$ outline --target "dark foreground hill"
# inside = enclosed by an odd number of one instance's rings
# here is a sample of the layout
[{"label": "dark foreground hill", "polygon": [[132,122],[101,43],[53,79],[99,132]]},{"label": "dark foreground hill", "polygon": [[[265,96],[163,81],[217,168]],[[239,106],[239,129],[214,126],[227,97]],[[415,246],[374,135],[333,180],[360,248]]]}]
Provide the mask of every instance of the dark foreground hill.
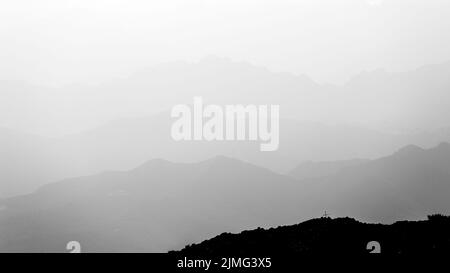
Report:
[{"label": "dark foreground hill", "polygon": [[224,233],[214,238],[198,244],[190,245],[180,251],[171,253],[186,256],[255,256],[305,254],[336,255],[356,255],[374,252],[378,250],[377,246],[371,247],[371,242],[379,243],[380,253],[392,255],[415,254],[445,254],[450,253],[450,216],[432,215],[425,221],[403,221],[388,225],[363,223],[351,218],[325,218],[313,219],[299,224],[268,229],[261,228],[236,234]]}]

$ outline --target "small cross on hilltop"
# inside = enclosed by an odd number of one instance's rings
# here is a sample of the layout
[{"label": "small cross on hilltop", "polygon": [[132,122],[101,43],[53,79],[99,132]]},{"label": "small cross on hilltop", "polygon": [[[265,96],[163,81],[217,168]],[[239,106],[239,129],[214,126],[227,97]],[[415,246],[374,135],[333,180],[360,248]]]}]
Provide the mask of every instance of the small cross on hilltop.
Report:
[{"label": "small cross on hilltop", "polygon": [[327,213],[327,211],[325,211],[322,217],[323,218],[330,218],[330,214]]}]

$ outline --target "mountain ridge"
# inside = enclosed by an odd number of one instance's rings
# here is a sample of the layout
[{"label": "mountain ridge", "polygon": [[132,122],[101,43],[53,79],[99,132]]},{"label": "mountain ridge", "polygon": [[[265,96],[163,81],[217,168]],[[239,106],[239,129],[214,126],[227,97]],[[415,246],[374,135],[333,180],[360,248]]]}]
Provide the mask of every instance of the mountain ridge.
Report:
[{"label": "mountain ridge", "polygon": [[323,255],[359,255],[366,255],[375,250],[370,245],[376,244],[378,248],[375,253],[380,253],[384,255],[393,255],[446,254],[450,246],[450,238],[447,231],[450,226],[450,217],[441,215],[430,215],[427,220],[417,221],[401,221],[388,225],[363,223],[352,218],[333,218],[325,217],[313,219],[292,226],[280,226],[268,229],[259,228],[252,230],[247,230],[236,234],[224,233],[200,243],[188,245],[178,251],[169,251],[170,255],[191,257],[198,256],[217,256],[236,255],[244,257],[251,256],[293,255],[297,254],[308,255],[318,254]]},{"label": "mountain ridge", "polygon": [[180,248],[187,244],[225,232],[235,232],[254,228],[294,224],[302,219],[314,218],[326,211],[333,215],[354,217],[370,223],[390,223],[400,220],[417,220],[434,213],[450,213],[448,197],[450,173],[447,160],[443,162],[435,160],[450,158],[450,153],[443,144],[408,157],[393,155],[343,169],[335,174],[319,178],[299,180],[232,158],[221,156],[194,163],[174,163],[164,160],[150,160],[139,166],[125,171],[106,172],[91,176],[73,178],[47,185],[31,194],[0,200],[0,251],[33,251],[32,245],[39,245],[41,251],[63,251],[59,247],[67,240],[79,239],[87,252],[91,251],[114,250],[143,252],[164,251]]}]

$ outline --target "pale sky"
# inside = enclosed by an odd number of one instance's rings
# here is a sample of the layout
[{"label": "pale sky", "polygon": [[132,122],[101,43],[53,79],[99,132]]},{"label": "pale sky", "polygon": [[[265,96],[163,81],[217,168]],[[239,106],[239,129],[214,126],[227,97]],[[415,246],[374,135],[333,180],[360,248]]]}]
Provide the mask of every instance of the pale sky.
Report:
[{"label": "pale sky", "polygon": [[361,71],[382,68],[392,71],[409,70],[427,64],[439,63],[450,60],[450,1],[446,0],[224,0],[166,0],[162,1],[134,0],[17,0],[0,2],[0,80],[23,80],[37,83],[52,84],[107,81],[115,77],[124,76],[149,66],[163,62],[177,60],[196,61],[210,54],[264,66],[274,71],[286,71],[298,74],[305,74],[319,82],[342,83]]}]

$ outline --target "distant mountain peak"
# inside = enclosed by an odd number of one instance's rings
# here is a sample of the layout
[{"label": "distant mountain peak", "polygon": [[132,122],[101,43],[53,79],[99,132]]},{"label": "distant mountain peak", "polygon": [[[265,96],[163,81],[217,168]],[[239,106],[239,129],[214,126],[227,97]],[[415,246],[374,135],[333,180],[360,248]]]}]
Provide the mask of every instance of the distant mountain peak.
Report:
[{"label": "distant mountain peak", "polygon": [[394,155],[406,156],[406,157],[426,155],[434,156],[439,155],[443,155],[447,154],[450,155],[450,143],[446,142],[441,142],[440,144],[434,147],[429,149],[425,149],[415,145],[409,145],[404,147],[397,151]]},{"label": "distant mountain peak", "polygon": [[414,145],[409,145],[407,146],[406,146],[397,151],[396,155],[397,154],[413,154],[420,153],[425,151],[426,150],[418,146]]}]

